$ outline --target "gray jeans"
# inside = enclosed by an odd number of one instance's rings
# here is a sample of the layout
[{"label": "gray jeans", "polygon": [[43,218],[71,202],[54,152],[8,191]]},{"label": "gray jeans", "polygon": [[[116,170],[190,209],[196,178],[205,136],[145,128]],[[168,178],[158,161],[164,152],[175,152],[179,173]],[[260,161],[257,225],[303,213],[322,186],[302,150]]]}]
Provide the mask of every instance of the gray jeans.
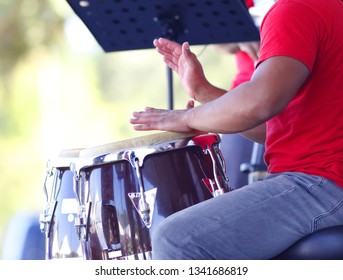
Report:
[{"label": "gray jeans", "polygon": [[163,220],[154,231],[152,239],[152,253],[153,259],[193,259],[197,260],[206,259],[215,259],[219,260],[228,259],[240,260],[245,259],[270,259],[277,255],[301,238],[321,228],[343,224],[343,189],[327,179],[321,177],[289,172],[270,175],[263,181],[258,181],[252,184],[198,204],[178,212]]}]

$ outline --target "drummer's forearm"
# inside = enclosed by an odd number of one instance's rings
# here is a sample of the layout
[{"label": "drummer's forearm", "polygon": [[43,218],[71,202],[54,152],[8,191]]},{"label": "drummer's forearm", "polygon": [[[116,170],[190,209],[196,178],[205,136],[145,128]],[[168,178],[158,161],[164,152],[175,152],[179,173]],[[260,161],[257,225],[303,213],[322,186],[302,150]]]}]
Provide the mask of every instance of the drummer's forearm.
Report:
[{"label": "drummer's forearm", "polygon": [[188,95],[196,97],[194,99],[199,102],[199,103],[204,104],[208,102],[212,101],[218,98],[227,93],[227,90],[222,89],[215,86],[209,83],[205,86],[206,85],[202,85],[202,87],[194,91],[194,93],[191,93]]},{"label": "drummer's forearm", "polygon": [[241,86],[239,92],[233,92],[236,90],[233,90],[216,99],[196,107],[186,112],[187,116],[185,117],[186,125],[191,128],[202,131],[206,131],[218,133],[241,133],[244,131],[248,131],[263,124],[270,116],[266,111],[269,111],[264,108],[264,104],[259,102],[258,98],[254,98],[255,94],[252,94],[248,84]]}]

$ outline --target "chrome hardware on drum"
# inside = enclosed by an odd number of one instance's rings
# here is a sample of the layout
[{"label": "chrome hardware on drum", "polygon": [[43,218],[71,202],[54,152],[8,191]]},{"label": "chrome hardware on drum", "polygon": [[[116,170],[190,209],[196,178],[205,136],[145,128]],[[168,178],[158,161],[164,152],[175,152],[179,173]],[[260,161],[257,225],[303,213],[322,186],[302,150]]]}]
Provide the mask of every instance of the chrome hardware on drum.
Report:
[{"label": "chrome hardware on drum", "polygon": [[79,155],[80,149],[63,150],[57,158],[48,161],[47,171],[44,184],[44,192],[46,200],[46,205],[44,211],[40,216],[40,224],[41,230],[46,236],[46,259],[83,258],[81,243],[77,234],[75,226],[75,221],[79,208],[79,203],[74,191],[74,184],[73,173],[70,169],[70,165]]},{"label": "chrome hardware on drum", "polygon": [[168,216],[178,211],[219,195],[229,190],[224,161],[218,148],[220,140],[218,134],[187,134],[165,132],[82,150],[78,161],[73,163],[73,167],[80,204],[80,211],[76,223],[82,244],[84,257],[88,259],[152,259],[151,235],[158,224]]}]

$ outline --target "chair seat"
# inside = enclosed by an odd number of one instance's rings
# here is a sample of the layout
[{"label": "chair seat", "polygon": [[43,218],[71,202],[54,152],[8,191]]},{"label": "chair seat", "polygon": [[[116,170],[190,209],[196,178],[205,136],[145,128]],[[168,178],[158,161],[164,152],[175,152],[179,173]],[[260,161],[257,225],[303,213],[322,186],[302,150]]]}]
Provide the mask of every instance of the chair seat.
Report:
[{"label": "chair seat", "polygon": [[343,260],[343,224],[342,226],[338,226],[326,228],[317,231],[301,239],[294,244],[286,250],[274,258],[280,260]]}]

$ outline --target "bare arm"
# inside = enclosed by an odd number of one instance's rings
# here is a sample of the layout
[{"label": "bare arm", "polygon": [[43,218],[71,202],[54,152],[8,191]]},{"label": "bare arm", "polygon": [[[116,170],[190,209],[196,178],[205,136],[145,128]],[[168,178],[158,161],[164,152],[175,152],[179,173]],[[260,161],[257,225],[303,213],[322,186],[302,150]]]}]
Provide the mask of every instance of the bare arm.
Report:
[{"label": "bare arm", "polygon": [[[184,87],[190,98],[198,101],[203,104],[213,100],[221,96],[228,91],[215,86],[206,79],[202,66],[194,53],[191,52],[189,45],[187,42],[181,45],[167,39],[161,38],[154,40],[154,44],[158,53],[160,53],[163,57],[164,62],[177,73]],[[245,50],[255,60],[257,59],[259,48],[259,42],[245,42],[247,43],[231,44],[223,44],[213,45],[217,48],[226,52],[230,50],[232,45],[236,45]]]},{"label": "bare arm", "polygon": [[136,130],[160,130],[179,131],[181,132],[195,130],[222,133],[240,133],[262,125],[268,120],[284,110],[306,80],[309,73],[308,68],[300,61],[287,57],[280,56],[273,57],[261,63],[255,72],[251,80],[239,86],[218,98],[199,106],[189,109],[172,111],[149,108],[146,111],[133,113],[133,117],[131,122]]},{"label": "bare arm", "polygon": [[[277,56],[262,62],[253,75],[251,81],[242,84],[221,97],[186,112],[186,126],[204,131],[210,131],[222,133],[235,133],[245,131],[257,127],[284,110],[306,80],[309,73],[308,68],[301,62],[292,58],[281,56]],[[202,118],[202,122],[198,122],[201,116],[207,116]]]}]

